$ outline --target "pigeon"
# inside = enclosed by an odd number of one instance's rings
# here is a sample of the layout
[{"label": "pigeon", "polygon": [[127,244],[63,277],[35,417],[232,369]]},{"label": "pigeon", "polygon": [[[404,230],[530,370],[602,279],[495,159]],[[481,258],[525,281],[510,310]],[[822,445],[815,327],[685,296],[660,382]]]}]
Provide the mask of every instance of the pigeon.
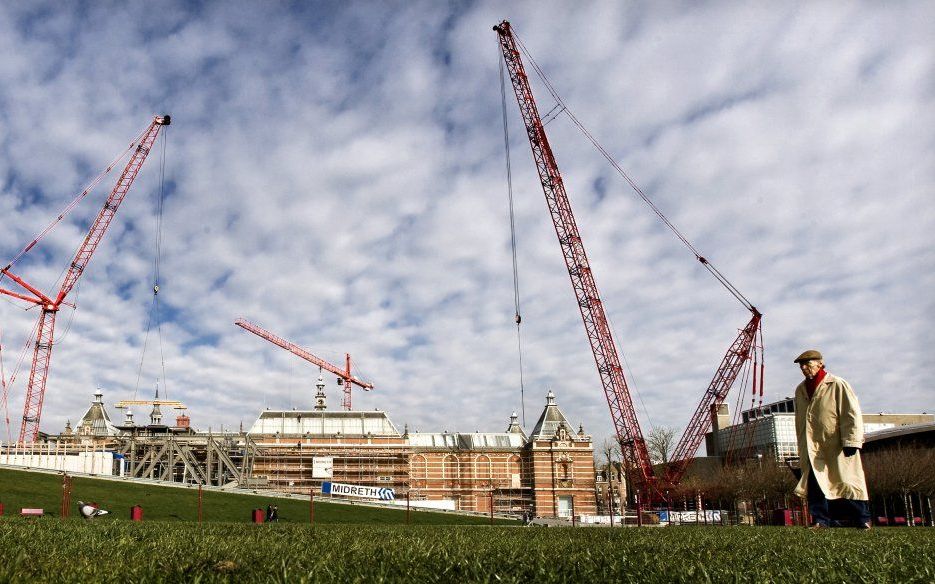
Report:
[{"label": "pigeon", "polygon": [[79,510],[83,518],[88,519],[92,519],[96,517],[108,514],[110,513],[106,510],[101,509],[89,504],[87,504],[81,501],[77,501]]}]

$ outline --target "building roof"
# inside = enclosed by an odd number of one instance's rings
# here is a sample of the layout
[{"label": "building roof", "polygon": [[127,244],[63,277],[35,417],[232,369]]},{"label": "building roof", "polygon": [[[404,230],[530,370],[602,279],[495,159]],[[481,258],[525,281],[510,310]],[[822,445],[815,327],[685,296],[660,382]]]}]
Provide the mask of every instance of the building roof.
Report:
[{"label": "building roof", "polygon": [[864,443],[888,441],[901,438],[931,438],[935,433],[935,422],[929,422],[916,424],[897,426],[872,432],[866,433],[864,437]]},{"label": "building roof", "polygon": [[321,435],[332,436],[336,434],[347,436],[378,436],[401,437],[401,434],[383,411],[275,410],[266,410],[261,413],[248,432],[249,435]]},{"label": "building roof", "polygon": [[530,435],[530,439],[552,439],[556,434],[563,424],[570,435],[573,432],[572,427],[555,402],[555,397],[551,389],[547,395],[546,405],[535,426]]},{"label": "building roof", "polygon": [[445,448],[466,450],[500,448],[509,449],[521,448],[525,443],[525,437],[520,434],[507,432],[499,433],[409,433],[409,444],[414,447],[431,448]]},{"label": "building roof", "polygon": [[91,435],[98,436],[114,436],[121,433],[111,421],[104,407],[102,393],[99,389],[95,394],[95,398],[91,403],[88,409],[75,426],[76,430],[80,432],[82,428],[90,426],[91,430]]}]

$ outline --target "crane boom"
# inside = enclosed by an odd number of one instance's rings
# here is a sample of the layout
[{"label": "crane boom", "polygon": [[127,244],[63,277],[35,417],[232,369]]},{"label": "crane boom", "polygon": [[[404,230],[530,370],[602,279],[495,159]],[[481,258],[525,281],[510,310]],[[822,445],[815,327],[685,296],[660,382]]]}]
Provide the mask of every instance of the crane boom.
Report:
[{"label": "crane boom", "polygon": [[234,324],[314,364],[336,375],[344,382],[344,398],[341,404],[345,410],[351,410],[351,384],[356,385],[366,391],[374,389],[372,384],[362,381],[351,375],[351,358],[349,354],[345,355],[346,361],[344,370],[316,356],[304,349],[262,328],[243,319],[237,319]]},{"label": "crane boom", "polygon": [[498,34],[500,47],[522,115],[533,156],[579,308],[613,421],[617,437],[627,462],[640,473],[645,483],[653,479],[652,465],[616,348],[594,278],[559,170],[544,129],[510,24],[504,21],[493,28]]},{"label": "crane boom", "polygon": [[127,164],[77,252],[64,279],[55,303],[60,304],[74,287],[98,246],[117,211],[138,174],[150,151],[161,128],[170,124],[171,120],[170,116],[156,116]]},{"label": "crane boom", "polygon": [[754,307],[751,319],[741,331],[725,355],[675,449],[665,473],[665,482],[678,485],[711,425],[712,410],[723,403],[742,368],[754,350],[757,336],[761,323],[762,316]]},{"label": "crane boom", "polygon": [[4,294],[30,301],[42,307],[37,330],[19,438],[19,442],[34,441],[38,438],[39,425],[54,342],[55,320],[61,305],[84,271],[147,157],[162,127],[171,124],[170,116],[155,116],[149,127],[143,134],[124,170],[103,206],[71,263],[56,297],[52,300],[18,277],[9,272],[9,265],[1,272],[34,295],[34,299],[3,290]]}]

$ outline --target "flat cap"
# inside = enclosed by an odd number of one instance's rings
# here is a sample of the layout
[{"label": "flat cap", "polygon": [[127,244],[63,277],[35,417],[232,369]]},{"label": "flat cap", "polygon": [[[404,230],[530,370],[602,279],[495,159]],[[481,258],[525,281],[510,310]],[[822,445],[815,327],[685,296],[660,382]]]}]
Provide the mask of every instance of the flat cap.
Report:
[{"label": "flat cap", "polygon": [[803,362],[811,360],[823,360],[823,356],[819,351],[814,349],[810,349],[805,351],[798,356],[793,362],[797,363]]}]

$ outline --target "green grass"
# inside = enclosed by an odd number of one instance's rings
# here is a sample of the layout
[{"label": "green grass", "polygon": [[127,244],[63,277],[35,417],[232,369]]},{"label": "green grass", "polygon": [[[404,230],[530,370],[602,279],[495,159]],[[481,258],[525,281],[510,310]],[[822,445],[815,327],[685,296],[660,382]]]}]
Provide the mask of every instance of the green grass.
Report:
[{"label": "green grass", "polygon": [[[278,500],[283,522],[270,525],[249,524],[250,510],[274,501],[270,497],[204,492],[204,523],[197,523],[197,490],[75,478],[72,500],[95,500],[114,514],[90,521],[49,516],[37,519],[17,517],[20,507],[42,507],[57,515],[61,494],[61,476],[0,469],[0,500],[5,504],[7,516],[0,518],[0,582],[534,582],[927,582],[935,582],[935,528],[880,528],[867,532],[847,529],[812,532],[803,528],[738,527],[605,528],[487,526],[485,518],[421,512],[412,514],[413,525],[405,525],[405,512],[316,502],[315,525],[308,525],[308,501]],[[129,507],[138,503],[144,507],[145,522],[127,521]],[[449,525],[455,521],[480,525]]]},{"label": "green grass", "polygon": [[[183,488],[78,477],[73,477],[71,518],[78,520],[76,501],[95,502],[112,513],[102,521],[129,520],[129,508],[137,504],[143,508],[145,521],[198,521],[198,488]],[[62,476],[53,474],[0,469],[0,503],[4,504],[6,516],[18,515],[21,508],[43,508],[47,514],[58,517],[62,498]],[[250,522],[252,508],[266,508],[267,504],[278,504],[281,523],[309,523],[309,500],[296,500],[254,495],[209,491],[203,491],[202,516],[204,522]],[[390,509],[329,503],[316,498],[314,506],[314,522],[324,524],[406,524],[406,509]],[[440,525],[458,525],[489,524],[489,519],[482,516],[470,516],[413,510],[410,517],[411,524]],[[511,524],[516,522],[498,519],[494,523]]]},{"label": "green grass", "polygon": [[0,521],[0,581],[129,582],[556,582],[895,582],[935,582],[935,531],[928,529],[830,530],[814,533],[802,528],[735,527],[731,528],[544,528],[464,526],[267,525],[146,522],[91,522],[11,518]]}]

